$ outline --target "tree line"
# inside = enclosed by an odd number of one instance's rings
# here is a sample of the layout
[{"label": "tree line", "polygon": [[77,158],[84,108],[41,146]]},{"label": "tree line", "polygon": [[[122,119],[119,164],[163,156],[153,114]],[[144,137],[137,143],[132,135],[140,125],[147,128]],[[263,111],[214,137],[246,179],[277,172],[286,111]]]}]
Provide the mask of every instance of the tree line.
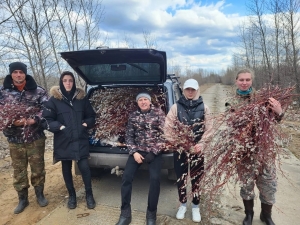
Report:
[{"label": "tree line", "polygon": [[255,77],[254,84],[257,89],[266,83],[270,83],[275,85],[286,86],[296,84],[296,91],[300,94],[300,89],[299,82],[300,78],[299,57],[299,52],[300,46],[299,39],[300,23],[299,24],[300,15],[299,17],[300,0],[249,0],[246,4],[250,15],[247,18],[240,26],[239,32],[240,40],[240,44],[237,52],[233,56],[232,66],[225,71],[224,80],[228,81],[235,76],[235,72],[238,68],[245,67],[252,69],[255,73]]},{"label": "tree line", "polygon": [[27,64],[31,68],[32,74],[38,83],[47,89],[52,86],[55,81],[53,79],[61,73],[67,65],[59,56],[59,52],[94,48],[96,46],[101,46],[106,37],[101,34],[99,27],[104,14],[104,10],[101,0],[54,0],[50,1],[46,0],[0,0],[1,7],[0,12],[0,66],[2,75],[8,74],[8,63],[15,61],[21,61]]},{"label": "tree line", "polygon": [[[59,52],[89,49],[104,45],[109,38],[99,30],[105,13],[101,0],[12,0],[0,0],[0,73],[3,75],[8,73],[7,65],[11,62],[19,60],[24,62],[31,68],[32,74],[39,84],[47,89],[55,84],[57,76],[68,66],[59,56]],[[239,28],[240,43],[233,57],[232,65],[222,72],[207,71],[200,68],[196,71],[187,70],[183,72],[180,65],[172,67],[172,72],[180,76],[184,75],[184,79],[195,77],[201,83],[216,83],[233,84],[236,72],[239,68],[248,67],[255,72],[254,87],[259,88],[266,83],[278,84],[285,86],[299,83],[300,76],[299,59],[299,14],[300,0],[250,0],[246,2],[249,14]],[[143,30],[144,45],[148,48],[158,48],[156,37],[147,30]],[[129,35],[124,34],[123,43],[129,47],[137,47],[135,43],[131,43]],[[84,86],[84,82],[78,78],[80,86]],[[297,85],[297,93],[300,93],[300,86]]]},{"label": "tree line", "polygon": [[225,70],[217,73],[200,70],[192,72],[187,70],[186,75],[182,80],[189,78],[195,78],[201,83],[221,83],[229,85],[233,85],[235,81],[236,73],[240,68],[249,68],[253,70],[255,74],[255,78],[253,84],[255,88],[259,89],[265,84],[277,85],[284,87],[292,85],[296,85],[296,93],[300,94],[300,87],[299,83],[300,79],[299,54],[300,50],[300,13],[299,15],[300,4],[300,0],[248,0],[246,4],[249,14],[244,21],[239,27],[239,37],[240,41],[232,58],[232,65]]}]

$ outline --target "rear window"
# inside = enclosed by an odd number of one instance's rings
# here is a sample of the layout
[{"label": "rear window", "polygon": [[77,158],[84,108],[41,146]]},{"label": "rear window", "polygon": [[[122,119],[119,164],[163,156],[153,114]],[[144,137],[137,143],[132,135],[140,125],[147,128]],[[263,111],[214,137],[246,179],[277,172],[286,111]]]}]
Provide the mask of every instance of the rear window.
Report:
[{"label": "rear window", "polygon": [[144,83],[151,82],[159,82],[161,79],[161,75],[160,73],[161,69],[159,63],[124,63],[120,64],[106,64],[84,65],[78,67],[87,78],[94,83],[98,82],[101,83],[106,82],[104,83],[109,83],[109,82],[113,83],[117,81],[120,82],[140,82]]}]

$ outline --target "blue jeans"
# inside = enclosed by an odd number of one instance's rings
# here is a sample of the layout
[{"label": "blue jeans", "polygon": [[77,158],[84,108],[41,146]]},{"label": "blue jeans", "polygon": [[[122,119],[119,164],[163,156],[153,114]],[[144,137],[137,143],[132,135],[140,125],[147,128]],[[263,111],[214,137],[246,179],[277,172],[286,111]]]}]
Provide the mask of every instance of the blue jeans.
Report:
[{"label": "blue jeans", "polygon": [[[160,154],[155,156],[154,160],[148,164],[149,173],[150,177],[150,184],[148,196],[148,210],[151,212],[156,211],[160,192],[160,176],[162,161],[162,155]],[[137,170],[142,164],[137,163],[132,155],[129,155],[125,168],[122,178],[121,195],[122,201],[121,210],[129,209],[131,201],[132,189],[132,185],[133,179]],[[144,158],[147,153],[146,152],[138,151]]]}]

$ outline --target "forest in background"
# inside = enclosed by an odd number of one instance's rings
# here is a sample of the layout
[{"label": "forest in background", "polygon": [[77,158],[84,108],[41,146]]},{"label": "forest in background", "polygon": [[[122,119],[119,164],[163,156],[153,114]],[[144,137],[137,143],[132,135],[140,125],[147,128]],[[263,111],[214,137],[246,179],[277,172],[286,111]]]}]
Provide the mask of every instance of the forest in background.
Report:
[{"label": "forest in background", "polygon": [[[66,62],[59,57],[59,52],[87,49],[93,49],[97,46],[105,46],[108,37],[101,33],[100,25],[106,12],[101,0],[55,0],[51,1],[43,0],[0,0],[1,9],[0,14],[0,73],[4,76],[7,72],[7,62],[16,58],[27,63],[31,73],[40,85],[48,89],[57,82],[58,75],[67,67]],[[300,79],[299,56],[300,45],[299,40],[299,16],[300,0],[250,0],[246,2],[249,14],[239,28],[239,34],[240,40],[233,55],[232,65],[222,71],[207,71],[200,68],[196,70],[183,69],[182,65],[174,66],[171,72],[181,77],[182,81],[192,77],[197,79],[200,84],[213,83],[234,84],[236,70],[246,67],[252,69],[255,73],[254,85],[258,90],[266,83],[277,84],[284,87],[293,84],[298,84]],[[143,31],[143,48],[156,48],[156,41],[149,31]],[[300,86],[296,85],[296,91],[300,94]],[[128,37],[124,36],[124,42],[129,42]],[[79,79],[80,85],[84,87],[84,82]]]}]

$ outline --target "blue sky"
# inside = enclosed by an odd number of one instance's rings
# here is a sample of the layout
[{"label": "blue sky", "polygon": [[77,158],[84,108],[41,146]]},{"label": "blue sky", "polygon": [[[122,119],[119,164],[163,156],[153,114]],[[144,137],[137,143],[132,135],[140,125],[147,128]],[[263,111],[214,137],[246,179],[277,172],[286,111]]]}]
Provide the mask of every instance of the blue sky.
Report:
[{"label": "blue sky", "polygon": [[101,25],[101,29],[103,33],[103,37],[107,37],[106,45],[110,47],[130,47],[141,48],[146,46],[144,42],[143,32],[147,32],[155,42],[155,47],[160,50],[166,51],[168,59],[168,72],[172,72],[172,68],[176,66],[181,66],[183,75],[187,68],[194,71],[201,69],[217,71],[224,69],[231,65],[233,52],[237,49],[239,40],[238,35],[238,26],[244,20],[247,13],[245,2],[247,0],[205,0],[201,1],[197,0],[103,0],[102,3],[105,11]]}]

